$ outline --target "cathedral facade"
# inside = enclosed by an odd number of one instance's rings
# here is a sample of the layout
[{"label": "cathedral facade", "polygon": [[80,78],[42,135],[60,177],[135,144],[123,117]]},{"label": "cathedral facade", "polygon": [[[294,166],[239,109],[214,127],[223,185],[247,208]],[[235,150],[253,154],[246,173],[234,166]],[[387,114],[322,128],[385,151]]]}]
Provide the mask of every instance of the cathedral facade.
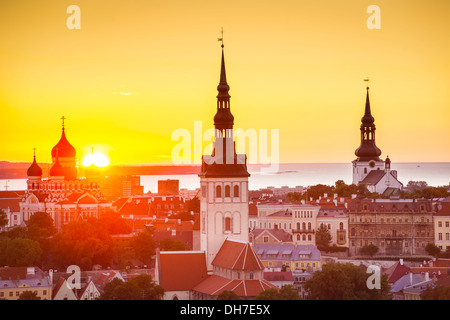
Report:
[{"label": "cathedral facade", "polygon": [[36,161],[36,154],[34,154],[32,163],[27,172],[27,189],[20,205],[20,212],[22,216],[22,221],[27,222],[34,213],[39,212],[47,212],[53,220],[56,227],[60,230],[63,225],[75,220],[87,218],[98,218],[101,213],[111,207],[111,203],[106,202],[100,190],[100,181],[99,170],[92,165],[86,169],[86,178],[82,179],[78,177],[76,150],[69,142],[66,137],[63,117],[63,122],[61,138],[51,151],[52,161],[52,165],[48,173],[48,178],[45,179],[41,168]]}]

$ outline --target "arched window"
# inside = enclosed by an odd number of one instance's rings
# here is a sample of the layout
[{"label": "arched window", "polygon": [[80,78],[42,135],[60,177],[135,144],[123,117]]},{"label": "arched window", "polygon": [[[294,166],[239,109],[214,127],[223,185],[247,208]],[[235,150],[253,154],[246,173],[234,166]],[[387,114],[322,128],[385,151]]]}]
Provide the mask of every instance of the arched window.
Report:
[{"label": "arched window", "polygon": [[303,235],[302,238],[305,242],[306,239],[306,235]]},{"label": "arched window", "polygon": [[311,230],[311,223],[309,221],[308,226],[308,230]]},{"label": "arched window", "polygon": [[297,241],[300,241],[300,236],[301,235],[297,234]]},{"label": "arched window", "polygon": [[297,229],[302,229],[300,227],[300,223],[298,221],[297,225]]},{"label": "arched window", "polygon": [[219,185],[217,186],[216,187],[216,197],[218,198],[222,197],[221,192],[221,186]]},{"label": "arched window", "polygon": [[236,185],[234,187],[234,197],[239,197],[239,187],[240,186]]},{"label": "arched window", "polygon": [[308,241],[311,241],[312,239],[311,235],[308,235]]},{"label": "arched window", "polygon": [[340,230],[341,230],[345,229],[342,227],[344,226],[342,221],[340,224]]},{"label": "arched window", "polygon": [[231,186],[227,185],[225,187],[225,197],[230,197],[230,187]]},{"label": "arched window", "polygon": [[305,230],[306,228],[306,224],[304,221],[302,224],[302,229]]},{"label": "arched window", "polygon": [[232,218],[229,217],[225,218],[225,231],[231,231],[231,219]]}]

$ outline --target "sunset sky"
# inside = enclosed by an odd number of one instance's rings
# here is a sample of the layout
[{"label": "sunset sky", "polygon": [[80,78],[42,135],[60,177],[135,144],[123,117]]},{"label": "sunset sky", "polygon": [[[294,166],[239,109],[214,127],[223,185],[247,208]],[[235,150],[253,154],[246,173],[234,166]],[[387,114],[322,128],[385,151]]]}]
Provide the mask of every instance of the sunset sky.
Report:
[{"label": "sunset sky", "polygon": [[[450,25],[449,20],[450,0],[370,0],[270,0],[216,1],[212,0],[175,1],[137,0],[132,1],[102,0],[0,1],[0,160],[31,161],[35,146],[38,162],[51,162],[50,150],[60,139],[62,115],[66,117],[66,136],[76,148],[79,160],[93,148],[107,154],[113,164],[172,164],[171,150],[178,143],[170,138],[175,129],[186,129],[194,134],[194,121],[202,121],[204,131],[213,127],[220,68],[221,47],[217,39],[223,26],[227,75],[231,98],[231,110],[235,118],[235,128],[279,130],[279,155],[281,162],[352,162],[360,137],[359,126],[364,110],[366,84],[362,79],[369,77],[371,105],[377,128],[377,146],[394,162],[450,162]],[[69,30],[66,25],[68,5],[77,4],[81,10],[81,30]],[[381,9],[381,29],[369,30],[365,22],[369,18],[367,7],[375,4]]]}]

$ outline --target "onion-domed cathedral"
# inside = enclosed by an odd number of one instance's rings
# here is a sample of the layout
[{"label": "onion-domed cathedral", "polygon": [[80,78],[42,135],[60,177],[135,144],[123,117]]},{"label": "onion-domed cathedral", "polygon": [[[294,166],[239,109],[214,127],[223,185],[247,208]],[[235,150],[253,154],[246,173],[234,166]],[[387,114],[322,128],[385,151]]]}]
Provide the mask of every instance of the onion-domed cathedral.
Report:
[{"label": "onion-domed cathedral", "polygon": [[31,216],[37,212],[45,212],[49,213],[58,229],[68,222],[89,217],[98,217],[101,212],[112,206],[111,203],[106,202],[101,192],[100,187],[99,175],[94,173],[99,172],[93,168],[88,168],[86,177],[82,179],[78,177],[77,160],[76,149],[71,145],[66,136],[64,120],[66,118],[62,117],[62,133],[58,143],[51,149],[52,164],[48,172],[48,178],[44,178],[43,171],[36,161],[36,152],[34,150],[33,161],[27,171],[27,188],[24,199],[20,204],[20,208],[23,221],[28,221]]},{"label": "onion-domed cathedral", "polygon": [[385,161],[380,159],[381,151],[377,146],[375,142],[375,120],[372,115],[369,96],[369,87],[367,87],[365,110],[363,117],[361,119],[361,124],[360,128],[361,134],[361,141],[360,145],[355,151],[356,159],[352,162],[353,166],[353,184],[357,185],[364,184],[370,192],[376,192],[380,194],[387,193],[391,194],[403,187],[403,185],[397,178],[397,172],[391,169],[391,161],[388,156]]}]

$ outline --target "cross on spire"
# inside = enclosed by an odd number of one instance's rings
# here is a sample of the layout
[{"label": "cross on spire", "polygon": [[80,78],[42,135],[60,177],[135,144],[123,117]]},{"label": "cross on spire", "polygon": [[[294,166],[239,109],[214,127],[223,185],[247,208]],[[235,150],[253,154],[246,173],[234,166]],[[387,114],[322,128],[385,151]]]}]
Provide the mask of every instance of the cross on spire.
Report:
[{"label": "cross on spire", "polygon": [[66,128],[65,127],[65,119],[67,119],[63,116],[61,117],[62,123],[62,129]]}]

